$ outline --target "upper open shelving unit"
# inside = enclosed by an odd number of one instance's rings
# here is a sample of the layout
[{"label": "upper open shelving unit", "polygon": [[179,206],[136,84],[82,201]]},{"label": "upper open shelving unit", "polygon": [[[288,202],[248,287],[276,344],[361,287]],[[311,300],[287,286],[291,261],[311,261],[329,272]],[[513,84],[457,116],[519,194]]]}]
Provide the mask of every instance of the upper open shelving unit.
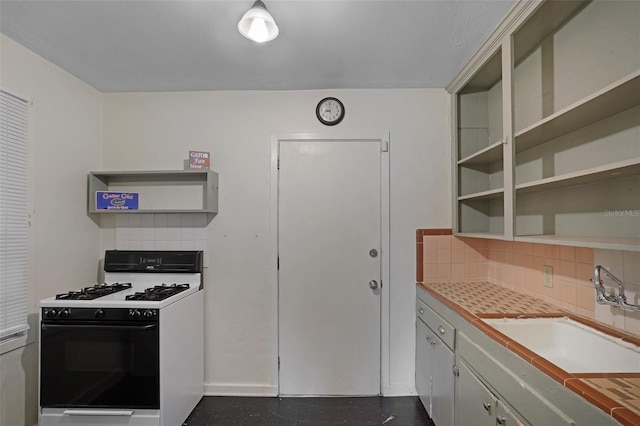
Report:
[{"label": "upper open shelving unit", "polygon": [[487,234],[501,237],[503,233],[504,196],[503,157],[504,144],[502,114],[502,49],[496,48],[484,65],[477,70],[457,95],[456,103],[457,107],[456,146],[455,156],[457,173],[455,195],[458,202],[456,209],[460,222],[460,229],[466,232]]},{"label": "upper open shelving unit", "polygon": [[465,236],[640,251],[640,66],[640,35],[637,18],[640,14],[640,2],[597,2],[585,0],[523,0],[517,4],[446,89],[453,95],[453,197],[454,233]]},{"label": "upper open shelving unit", "polygon": [[[218,173],[208,170],[178,170],[176,171],[100,171],[90,172],[88,178],[88,213],[95,214],[130,214],[153,213],[206,213],[211,217],[218,213]],[[139,208],[135,210],[108,210],[96,208],[96,191],[109,191],[134,192],[139,194]]]}]

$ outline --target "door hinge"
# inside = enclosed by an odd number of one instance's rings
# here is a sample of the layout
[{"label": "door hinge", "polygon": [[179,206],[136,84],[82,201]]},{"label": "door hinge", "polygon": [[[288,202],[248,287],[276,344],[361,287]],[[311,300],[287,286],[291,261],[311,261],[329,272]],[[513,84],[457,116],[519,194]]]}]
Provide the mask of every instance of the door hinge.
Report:
[{"label": "door hinge", "polygon": [[277,360],[278,364],[278,370],[280,370],[280,358],[278,355],[278,362]]},{"label": "door hinge", "polygon": [[381,143],[381,152],[388,152],[389,150],[389,142],[385,140],[382,140]]},{"label": "door hinge", "polygon": [[277,258],[277,270],[279,270],[280,266],[280,261],[278,256]]},{"label": "door hinge", "polygon": [[459,377],[459,369],[457,365],[455,364],[454,363],[452,370],[453,374],[455,377]]},{"label": "door hinge", "polygon": [[277,161],[277,169],[280,170],[280,159],[278,156]]}]

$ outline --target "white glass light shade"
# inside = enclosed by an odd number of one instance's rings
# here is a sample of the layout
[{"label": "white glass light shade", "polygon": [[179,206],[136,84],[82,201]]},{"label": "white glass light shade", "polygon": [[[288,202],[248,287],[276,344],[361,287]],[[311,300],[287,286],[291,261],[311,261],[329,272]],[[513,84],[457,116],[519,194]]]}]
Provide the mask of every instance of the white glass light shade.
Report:
[{"label": "white glass light shade", "polygon": [[273,18],[267,10],[265,4],[260,0],[256,0],[251,9],[244,14],[238,25],[239,32],[245,37],[251,40],[261,43],[275,39],[279,33],[279,29]]}]

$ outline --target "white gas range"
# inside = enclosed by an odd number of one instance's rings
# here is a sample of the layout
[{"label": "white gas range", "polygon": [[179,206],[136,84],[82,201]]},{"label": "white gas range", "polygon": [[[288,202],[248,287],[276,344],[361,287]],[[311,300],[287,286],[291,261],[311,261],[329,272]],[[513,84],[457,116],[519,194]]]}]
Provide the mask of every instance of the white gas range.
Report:
[{"label": "white gas range", "polygon": [[105,284],[87,287],[41,300],[40,389],[40,426],[57,425],[85,425],[174,426],[182,424],[204,393],[204,297],[202,289],[202,251],[117,251],[105,252]]}]

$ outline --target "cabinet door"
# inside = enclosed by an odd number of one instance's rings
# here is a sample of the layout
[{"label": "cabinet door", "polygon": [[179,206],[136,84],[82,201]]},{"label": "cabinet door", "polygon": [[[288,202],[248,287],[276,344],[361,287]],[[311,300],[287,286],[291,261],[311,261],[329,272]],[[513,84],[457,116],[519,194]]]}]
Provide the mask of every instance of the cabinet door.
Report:
[{"label": "cabinet door", "polygon": [[433,358],[432,381],[431,400],[432,410],[431,417],[435,424],[440,426],[453,425],[454,411],[454,389],[455,377],[453,373],[453,367],[455,363],[455,355],[435,334],[431,333],[431,351]]},{"label": "cabinet door", "polygon": [[497,399],[476,377],[462,361],[458,366],[459,370],[459,375],[457,379],[456,394],[456,403],[455,408],[456,426],[496,426],[496,417]]},{"label": "cabinet door", "polygon": [[432,415],[431,402],[431,346],[427,338],[432,334],[428,327],[419,319],[416,320],[416,368],[415,375],[416,389],[419,397],[423,405],[430,416]]},{"label": "cabinet door", "polygon": [[497,401],[496,416],[496,425],[503,426],[526,426],[527,424],[516,416],[513,412],[500,401]]}]

